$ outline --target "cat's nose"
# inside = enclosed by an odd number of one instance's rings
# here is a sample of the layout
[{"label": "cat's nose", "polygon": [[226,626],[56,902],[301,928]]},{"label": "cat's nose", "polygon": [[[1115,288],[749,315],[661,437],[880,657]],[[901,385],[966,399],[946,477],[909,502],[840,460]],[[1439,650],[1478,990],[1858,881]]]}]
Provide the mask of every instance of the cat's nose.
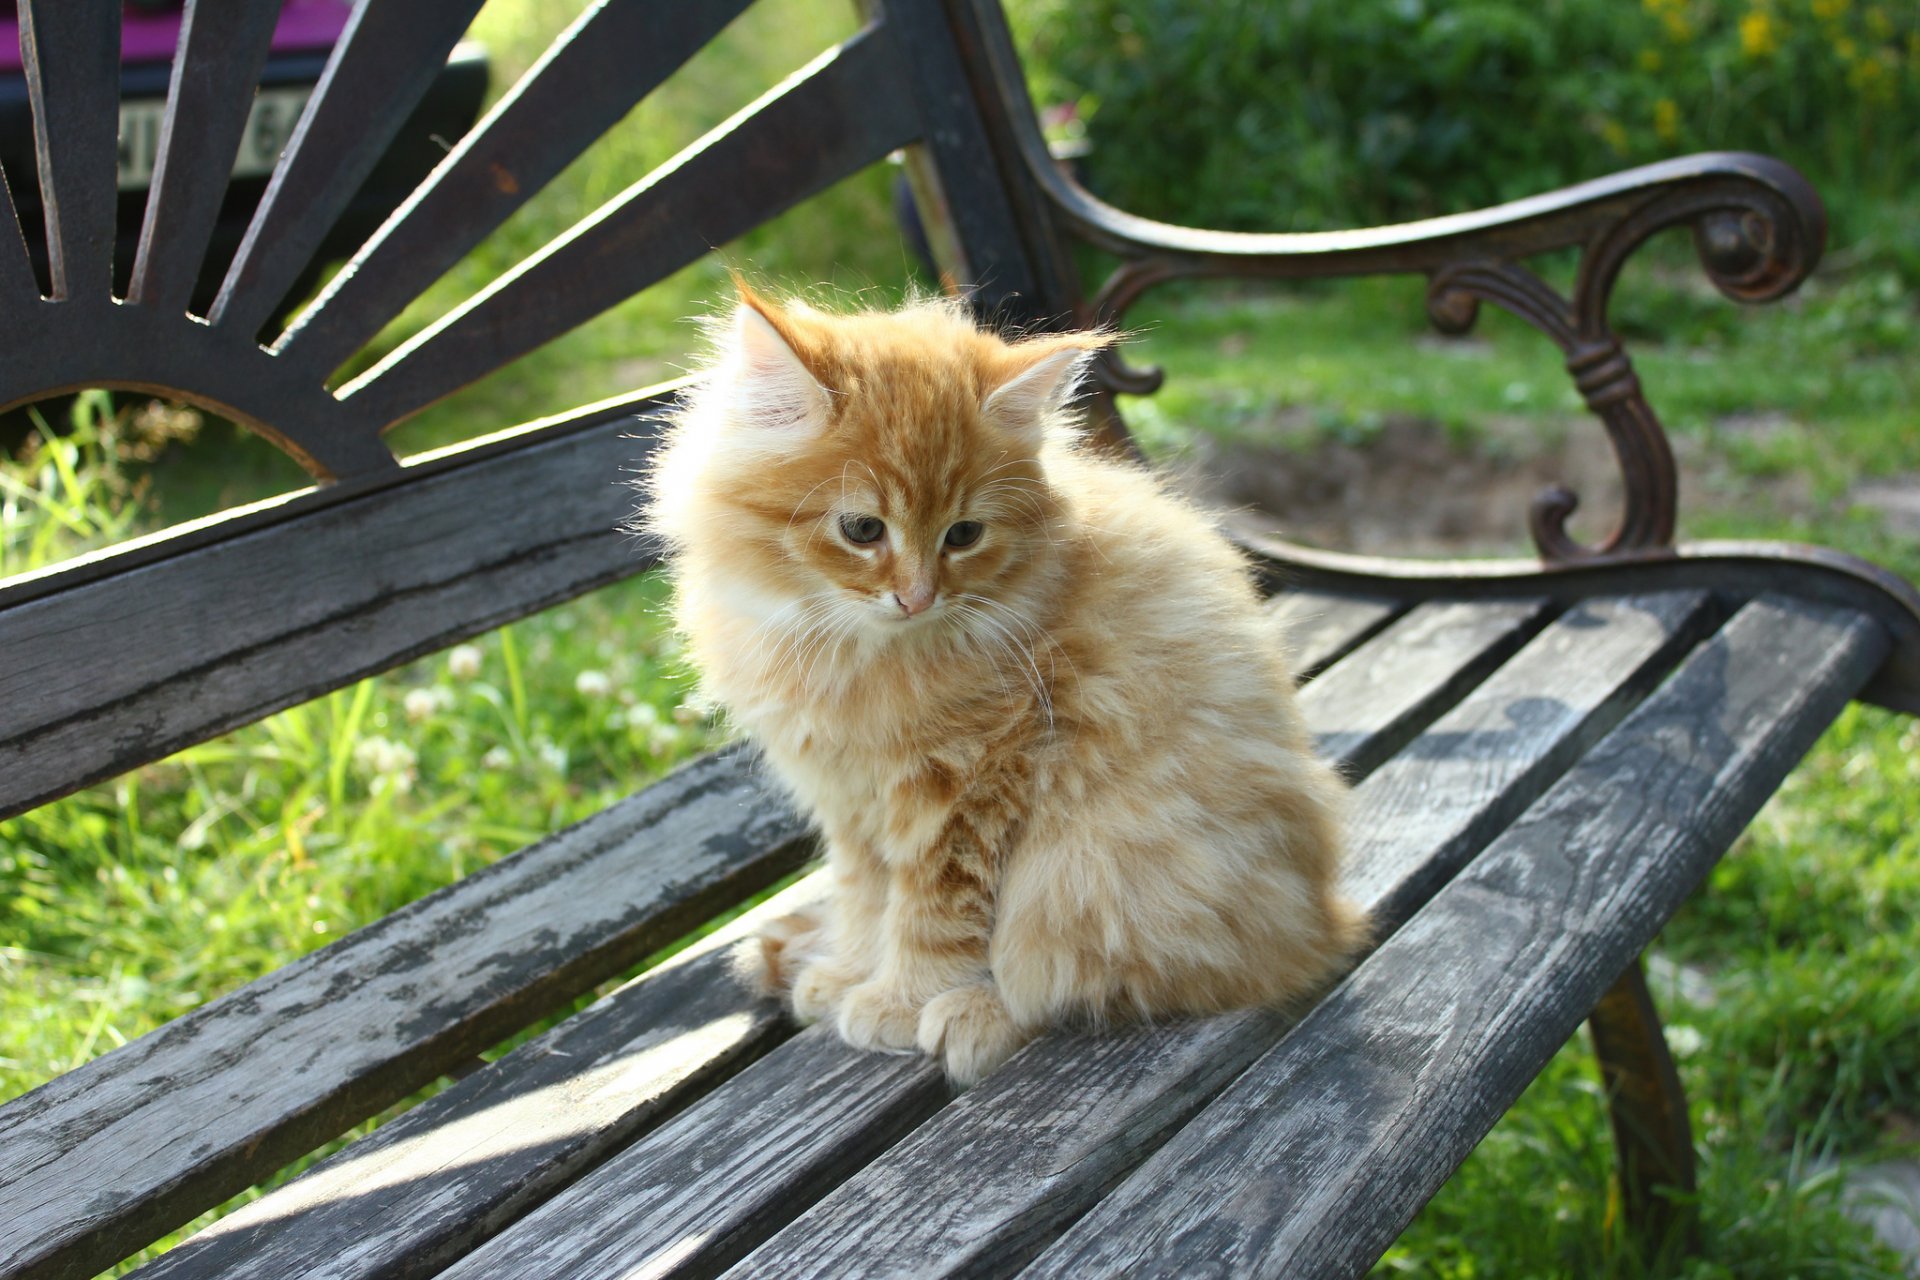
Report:
[{"label": "cat's nose", "polygon": [[904,592],[894,592],[893,599],[907,617],[913,617],[923,612],[933,604],[937,592],[930,586],[915,586]]}]

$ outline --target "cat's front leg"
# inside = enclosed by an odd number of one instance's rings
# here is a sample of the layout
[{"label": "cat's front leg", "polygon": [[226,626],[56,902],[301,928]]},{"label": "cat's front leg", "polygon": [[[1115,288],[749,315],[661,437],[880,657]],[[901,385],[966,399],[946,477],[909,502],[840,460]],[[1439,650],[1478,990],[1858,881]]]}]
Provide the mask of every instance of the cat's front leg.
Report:
[{"label": "cat's front leg", "polygon": [[997,1068],[1030,1039],[1032,1034],[1016,1025],[996,985],[990,980],[951,989],[931,999],[922,1010],[917,1025],[917,1044],[923,1052],[943,1060],[948,1077],[960,1087],[969,1087]]},{"label": "cat's front leg", "polygon": [[[957,1046],[964,1070],[954,1078],[969,1084],[1007,1054],[994,1047],[1009,1034],[1005,1029],[976,1037],[973,1027],[986,1033],[997,996],[957,995],[940,1006],[950,1014],[937,1017],[930,1049],[925,1012],[935,1000],[953,993],[991,990],[989,948],[1000,864],[1022,822],[1027,760],[1011,743],[987,752],[926,846],[889,864],[890,888],[876,976],[847,992],[837,1023],[843,1037],[856,1046],[897,1051],[919,1048],[942,1053],[941,1044]],[[978,1038],[982,1051],[965,1048]],[[965,1026],[955,1033],[949,1024]]]},{"label": "cat's front leg", "polygon": [[800,962],[791,967],[791,982],[785,988],[791,1010],[800,1022],[810,1023],[838,1016],[849,992],[869,980],[879,957],[888,892],[886,868],[875,853],[848,839],[829,839],[827,874],[832,882],[825,916]]}]

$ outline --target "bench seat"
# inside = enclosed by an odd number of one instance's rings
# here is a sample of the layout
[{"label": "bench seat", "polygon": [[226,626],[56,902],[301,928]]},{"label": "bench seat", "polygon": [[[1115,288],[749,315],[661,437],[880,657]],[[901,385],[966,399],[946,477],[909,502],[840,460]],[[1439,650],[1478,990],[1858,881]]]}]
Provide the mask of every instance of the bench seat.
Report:
[{"label": "bench seat", "polygon": [[[1184,1274],[1356,1274],[1377,1257],[1626,970],[1816,737],[1886,659],[1889,632],[1865,612],[1805,599],[1672,588],[1582,599],[1398,600],[1385,582],[1364,593],[1283,590],[1271,606],[1288,624],[1309,724],[1357,783],[1348,887],[1382,922],[1378,949],[1304,1017],[1257,1011],[1120,1032],[1051,1034],[957,1100],[927,1060],[856,1053],[823,1028],[800,1030],[731,979],[730,952],[758,921],[820,891],[807,876],[724,928],[140,1268],[139,1276],[456,1276],[992,1274]],[[88,1275],[230,1195],[800,865],[812,849],[803,829],[734,750],[694,762],[636,796],[0,1108],[0,1194],[12,1210],[0,1277]]]}]

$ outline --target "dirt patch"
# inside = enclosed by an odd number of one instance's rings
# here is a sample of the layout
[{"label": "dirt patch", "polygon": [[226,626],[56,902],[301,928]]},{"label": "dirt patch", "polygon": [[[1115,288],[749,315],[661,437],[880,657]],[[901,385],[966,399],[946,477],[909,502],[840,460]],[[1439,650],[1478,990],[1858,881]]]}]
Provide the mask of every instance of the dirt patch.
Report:
[{"label": "dirt patch", "polygon": [[[1290,540],[1317,547],[1368,554],[1430,556],[1532,554],[1527,515],[1536,494],[1562,483],[1580,495],[1582,505],[1569,524],[1575,538],[1597,542],[1614,526],[1624,494],[1619,469],[1603,428],[1594,420],[1574,416],[1546,423],[1515,417],[1490,419],[1469,443],[1454,438],[1435,420],[1391,415],[1363,440],[1326,439],[1311,446],[1291,448],[1259,440],[1200,440],[1172,466],[1206,504],[1254,519]],[[1749,477],[1691,439],[1673,442],[1680,475],[1683,538],[1688,515],[1739,509],[1785,519],[1812,511],[1813,497],[1805,476]],[[1909,484],[1869,490],[1857,500],[1882,507],[1896,528],[1902,511],[1920,531],[1920,476]],[[1259,434],[1277,440],[1311,437],[1306,412],[1289,410]],[[1752,428],[1763,432],[1779,428],[1757,417]]]},{"label": "dirt patch", "polygon": [[1581,493],[1584,506],[1573,522],[1576,534],[1592,537],[1609,527],[1622,492],[1609,446],[1599,426],[1573,422],[1544,431],[1520,421],[1495,424],[1470,447],[1455,442],[1437,422],[1415,417],[1390,417],[1364,441],[1328,440],[1303,450],[1247,441],[1200,441],[1182,468],[1192,489],[1208,504],[1258,516],[1289,539],[1320,547],[1371,554],[1432,555],[1524,553],[1528,547],[1527,513],[1534,496],[1550,484],[1567,483]]},{"label": "dirt patch", "polygon": [[1863,482],[1854,485],[1847,494],[1849,504],[1864,506],[1880,515],[1891,531],[1912,535],[1920,535],[1920,475],[1909,475]]}]

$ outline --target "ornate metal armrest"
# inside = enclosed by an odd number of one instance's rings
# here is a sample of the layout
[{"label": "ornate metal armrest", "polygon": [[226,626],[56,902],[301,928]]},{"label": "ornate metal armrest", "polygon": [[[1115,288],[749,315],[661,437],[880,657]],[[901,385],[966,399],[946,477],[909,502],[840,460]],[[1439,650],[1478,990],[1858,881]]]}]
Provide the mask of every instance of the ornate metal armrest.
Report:
[{"label": "ornate metal armrest", "polygon": [[[1024,159],[1061,228],[1124,260],[1096,293],[1088,319],[1114,325],[1147,289],[1174,278],[1213,276],[1301,278],[1407,273],[1428,275],[1428,315],[1443,332],[1461,333],[1472,327],[1481,301],[1493,302],[1523,318],[1557,342],[1586,404],[1604,423],[1624,473],[1626,503],[1619,524],[1597,545],[1580,544],[1565,530],[1578,498],[1563,485],[1547,489],[1532,504],[1530,528],[1544,560],[1557,563],[1665,554],[1673,543],[1677,488],[1674,462],[1663,430],[1606,318],[1611,290],[1628,255],[1656,231],[1688,224],[1708,277],[1728,297],[1752,303],[1788,294],[1809,275],[1825,244],[1826,212],[1810,184],[1790,165],[1748,153],[1705,153],[1636,168],[1605,178],[1481,211],[1370,229],[1306,234],[1247,234],[1174,226],[1122,212],[1088,193],[1052,162],[1030,117],[1016,127]],[[1534,255],[1566,247],[1581,251],[1572,297],[1565,297],[1521,263]],[[1131,369],[1114,356],[1098,372],[1107,391],[1150,393],[1163,380],[1159,369]]]}]

